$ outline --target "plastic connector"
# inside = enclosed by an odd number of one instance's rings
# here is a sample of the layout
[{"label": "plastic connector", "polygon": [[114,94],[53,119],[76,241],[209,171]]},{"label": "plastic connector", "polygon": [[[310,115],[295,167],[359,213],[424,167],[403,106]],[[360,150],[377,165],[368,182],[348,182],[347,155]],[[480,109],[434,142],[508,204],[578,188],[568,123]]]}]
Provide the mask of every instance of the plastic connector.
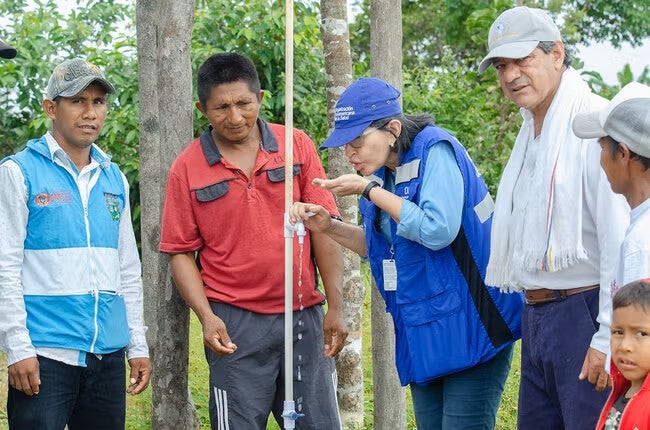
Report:
[{"label": "plastic connector", "polygon": [[295,411],[295,405],[294,401],[290,400],[284,400],[284,409],[282,415],[284,419],[284,429],[295,429],[295,421],[299,418],[304,416],[304,414]]},{"label": "plastic connector", "polygon": [[302,221],[298,221],[294,226],[295,229],[298,236],[298,243],[302,245],[304,242],[304,238],[306,235],[306,230],[303,222]]},{"label": "plastic connector", "polygon": [[[298,221],[294,224],[291,224],[288,219],[288,215],[286,212],[284,215],[284,237],[289,238],[293,237],[295,231],[298,236],[298,244],[304,244],[304,238],[307,233],[306,229],[302,220]],[[310,216],[315,215],[311,212],[306,215]]]}]

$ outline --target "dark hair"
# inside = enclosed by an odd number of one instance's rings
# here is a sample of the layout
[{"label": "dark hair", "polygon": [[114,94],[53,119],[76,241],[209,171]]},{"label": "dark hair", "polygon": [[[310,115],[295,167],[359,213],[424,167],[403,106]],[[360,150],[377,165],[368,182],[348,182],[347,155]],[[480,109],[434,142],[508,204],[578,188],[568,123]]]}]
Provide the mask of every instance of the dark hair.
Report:
[{"label": "dark hair", "polygon": [[[606,136],[602,138],[607,142],[610,152],[613,158],[617,154],[619,150],[620,142],[617,141],[610,136]],[[638,160],[646,170],[650,169],[650,158],[642,156],[638,154],[631,150],[630,151],[630,158]]]},{"label": "dark hair", "polygon": [[613,310],[633,305],[639,306],[643,309],[646,310],[650,309],[650,278],[646,278],[635,281],[629,283],[616,292],[613,298]]},{"label": "dark hair", "polygon": [[396,140],[395,145],[390,149],[394,152],[401,154],[409,150],[413,141],[417,134],[421,132],[426,126],[434,124],[434,119],[432,115],[426,114],[407,115],[402,114],[373,121],[370,126],[378,129],[387,130],[387,124],[394,119],[398,120],[402,125],[401,131],[399,136],[395,136]]},{"label": "dark hair", "polygon": [[[552,51],[555,46],[557,42],[555,41],[540,41],[537,47],[541,49],[544,53],[548,54]],[[571,48],[564,44],[564,56],[563,63],[567,68],[571,66],[573,61],[573,56]]]},{"label": "dark hair", "polygon": [[244,81],[248,86],[251,92],[255,93],[259,100],[260,94],[260,83],[257,71],[253,63],[249,58],[237,53],[219,53],[213,55],[204,61],[198,69],[197,86],[198,99],[203,106],[209,97],[213,88],[221,84],[240,81]]}]

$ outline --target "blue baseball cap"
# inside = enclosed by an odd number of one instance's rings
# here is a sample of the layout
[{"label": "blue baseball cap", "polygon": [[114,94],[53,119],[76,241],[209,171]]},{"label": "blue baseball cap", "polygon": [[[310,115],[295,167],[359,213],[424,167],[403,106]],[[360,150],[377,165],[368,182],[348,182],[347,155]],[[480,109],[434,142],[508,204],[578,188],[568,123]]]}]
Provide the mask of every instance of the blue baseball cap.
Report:
[{"label": "blue baseball cap", "polygon": [[342,93],[335,107],[335,122],[334,129],[330,135],[323,143],[320,149],[344,146],[355,139],[373,122],[377,120],[401,114],[402,110],[399,101],[400,91],[383,80],[376,78],[361,78],[353,83]]}]

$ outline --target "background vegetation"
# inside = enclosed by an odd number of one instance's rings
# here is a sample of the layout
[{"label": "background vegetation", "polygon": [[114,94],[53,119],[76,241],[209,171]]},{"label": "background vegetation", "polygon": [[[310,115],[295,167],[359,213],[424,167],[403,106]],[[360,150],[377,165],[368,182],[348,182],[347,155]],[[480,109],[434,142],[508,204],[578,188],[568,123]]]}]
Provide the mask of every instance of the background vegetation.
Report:
[{"label": "background vegetation", "polygon": [[[110,100],[111,110],[99,142],[122,167],[130,181],[135,227],[139,230],[138,153],[138,90],[134,3],[117,0],[67,1],[78,4],[68,12],[62,10],[55,0],[3,0],[0,5],[0,38],[9,42],[20,51],[16,60],[0,62],[0,155],[4,156],[22,148],[28,139],[42,135],[49,127],[40,105],[47,80],[54,66],[64,59],[80,55],[101,66],[118,89],[118,94]],[[438,124],[456,133],[484,174],[493,193],[521,120],[514,106],[503,99],[492,70],[480,76],[475,69],[485,52],[486,37],[490,24],[499,13],[514,4],[508,0],[403,0],[404,45],[404,111],[409,112],[429,112],[435,116]],[[284,2],[280,0],[253,0],[242,2],[198,0],[192,37],[192,64],[194,72],[203,60],[213,53],[224,51],[240,51],[250,56],[257,66],[266,95],[262,114],[271,121],[284,122]],[[530,6],[545,6],[564,22],[563,36],[570,43],[588,43],[609,39],[616,46],[625,41],[637,44],[650,35],[650,23],[646,14],[647,0],[610,2],[606,0],[525,1]],[[313,0],[300,0],[295,3],[295,124],[306,131],[318,143],[328,135],[322,48],[319,25],[318,4]],[[357,1],[355,7],[358,11],[350,31],[355,78],[367,75],[369,68],[369,0]],[[633,80],[650,82],[648,69],[635,78],[628,68],[622,70],[617,85],[607,85],[596,71],[585,73],[585,77],[597,92],[610,97],[621,86]],[[197,110],[194,123],[196,135],[207,125]]]},{"label": "background vegetation", "polygon": [[[28,139],[42,135],[49,127],[40,105],[49,76],[54,66],[64,59],[81,56],[102,67],[119,92],[110,100],[111,109],[99,142],[121,166],[130,181],[135,228],[139,233],[138,77],[134,18],[136,3],[114,0],[77,0],[75,6],[64,12],[54,0],[3,0],[0,4],[0,38],[11,43],[19,52],[17,59],[0,63],[0,157],[22,149]],[[511,0],[402,0],[404,31],[403,101],[406,113],[428,112],[434,115],[438,124],[454,132],[467,148],[494,193],[520,122],[520,117],[514,106],[502,97],[492,70],[480,76],[475,70],[484,53],[488,28],[498,13],[514,5]],[[266,95],[262,114],[271,121],[284,122],[284,2],[280,0],[214,1],[198,0],[192,38],[192,65],[194,70],[211,54],[223,51],[239,51],[251,57],[257,66]],[[608,40],[617,46],[626,41],[636,46],[650,35],[650,22],[647,18],[648,0],[589,0],[525,1],[529,6],[542,6],[550,10],[563,25],[563,36],[570,45]],[[296,4],[295,41],[295,124],[306,131],[318,144],[327,136],[327,123],[323,59],[317,1],[297,0]],[[369,0],[355,2],[357,13],[350,30],[355,77],[367,76],[369,67]],[[207,423],[207,376],[197,324],[193,322],[190,385],[203,422]],[[595,91],[609,98],[623,85],[633,80],[650,83],[650,72],[647,67],[639,76],[633,76],[628,66],[621,65],[617,84],[607,85],[596,70],[582,73]],[[499,416],[499,428],[514,428],[519,360],[515,360]],[[151,398],[150,392],[129,401],[129,428],[147,428]],[[366,419],[372,420],[372,385],[368,334],[364,339],[366,379]],[[0,377],[0,427],[5,423],[4,397],[6,380]],[[197,135],[207,125],[196,111],[194,126]]]}]

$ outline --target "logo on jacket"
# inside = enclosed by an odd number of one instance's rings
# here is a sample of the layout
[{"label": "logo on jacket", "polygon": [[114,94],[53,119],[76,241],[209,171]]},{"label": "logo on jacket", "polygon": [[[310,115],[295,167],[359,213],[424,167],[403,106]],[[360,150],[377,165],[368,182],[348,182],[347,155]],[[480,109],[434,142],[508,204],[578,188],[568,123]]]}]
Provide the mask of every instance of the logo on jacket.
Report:
[{"label": "logo on jacket", "polygon": [[51,193],[41,192],[34,197],[34,202],[37,206],[42,207],[47,206],[51,204],[65,204],[72,202],[71,192],[55,192]]},{"label": "logo on jacket", "polygon": [[119,221],[121,216],[120,200],[118,196],[110,193],[104,193],[105,198],[106,206],[112,219],[115,221]]}]

